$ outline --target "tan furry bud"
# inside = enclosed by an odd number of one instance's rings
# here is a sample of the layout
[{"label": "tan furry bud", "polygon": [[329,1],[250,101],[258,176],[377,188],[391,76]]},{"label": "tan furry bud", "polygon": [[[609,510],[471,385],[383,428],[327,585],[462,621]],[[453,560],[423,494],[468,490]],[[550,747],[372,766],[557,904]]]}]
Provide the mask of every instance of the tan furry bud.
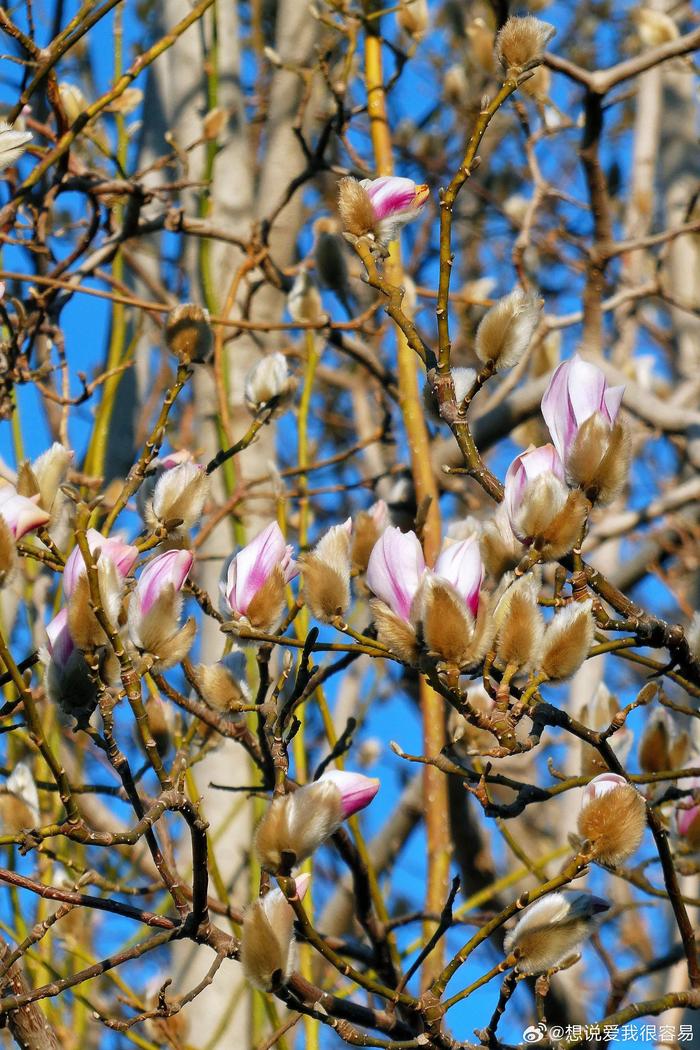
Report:
[{"label": "tan furry bud", "polygon": [[338,189],[338,206],[344,230],[356,237],[367,235],[374,231],[376,220],[370,197],[359,181],[351,177],[345,177],[340,181]]},{"label": "tan furry bud", "polygon": [[209,480],[203,467],[193,462],[183,462],[163,472],[156,482],[152,499],[145,507],[144,515],[146,522],[151,528],[179,520],[185,529],[190,528],[200,520],[209,487]]},{"label": "tan furry bud", "polygon": [[270,574],[251,600],[247,610],[245,618],[253,629],[262,633],[269,633],[275,629],[279,623],[285,604],[285,582],[284,573],[278,565]]},{"label": "tan furry bud", "polygon": [[[580,720],[587,726],[597,732],[608,729],[620,709],[619,701],[610,691],[604,682],[600,682],[592,699],[581,706]],[[608,771],[609,767],[597,750],[585,742],[581,740],[581,774],[589,776]],[[624,724],[609,737],[609,743],[617,759],[622,763],[626,760],[633,742],[633,732]]]},{"label": "tan furry bud", "polygon": [[538,102],[543,104],[547,102],[549,98],[551,86],[551,75],[549,69],[544,66],[538,66],[531,77],[523,81],[522,86],[523,91]]},{"label": "tan furry bud", "polygon": [[2,588],[11,578],[17,564],[17,558],[15,540],[3,518],[0,515],[0,588]]},{"label": "tan furry bud", "polygon": [[494,73],[494,46],[495,38],[492,30],[482,17],[477,16],[468,23],[465,30],[467,39],[469,43],[469,55],[472,63],[476,65],[484,72],[490,74]]},{"label": "tan furry bud", "polygon": [[646,808],[644,799],[635,788],[621,777],[613,773],[603,773],[592,781],[584,790],[582,805],[578,820],[578,829],[581,836],[592,844],[595,858],[602,863],[614,866],[620,864],[634,854],[641,843],[646,826]]},{"label": "tan furry bud", "polygon": [[159,696],[150,694],[145,704],[145,709],[150,730],[155,742],[158,753],[163,757],[168,753],[172,742],[173,723],[172,710]]},{"label": "tan furry bud", "polygon": [[402,5],[396,16],[397,23],[411,38],[418,40],[423,36],[429,25],[429,13],[427,0],[404,0]]},{"label": "tan furry bud", "polygon": [[587,500],[579,490],[565,490],[555,475],[541,474],[529,484],[520,509],[520,526],[523,535],[532,538],[535,548],[541,552],[543,560],[557,559],[570,552],[579,539],[588,514]]},{"label": "tan furry bud", "polygon": [[408,664],[415,664],[418,656],[418,645],[415,631],[412,626],[394,613],[385,603],[378,599],[371,599],[370,605],[377,632],[378,640],[390,650],[398,658]]},{"label": "tan furry bud", "polygon": [[536,663],[541,649],[544,633],[544,621],[537,603],[539,587],[538,582],[533,576],[526,576],[517,580],[508,587],[496,606],[493,617],[496,628],[495,648],[497,665],[502,668],[511,667],[522,671],[527,670]]},{"label": "tan furry bud", "polygon": [[531,16],[524,17],[509,17],[497,35],[495,43],[495,54],[503,69],[509,77],[515,77],[541,63],[546,45],[556,32],[555,26]]},{"label": "tan furry bud", "polygon": [[515,289],[490,308],[482,319],[476,332],[474,350],[478,358],[484,363],[493,362],[497,372],[514,366],[525,354],[539,320],[544,302],[538,295],[527,293],[520,289]]},{"label": "tan furry bud", "polygon": [[450,583],[426,571],[416,596],[411,612],[411,620],[429,653],[436,655],[447,664],[460,668],[467,668],[482,659],[488,646],[492,633],[489,601],[485,595],[480,596],[476,618],[473,617],[463,598]]},{"label": "tan furry bud", "polygon": [[226,109],[217,106],[208,111],[203,118],[202,127],[204,137],[209,141],[216,140],[225,126],[228,115]]},{"label": "tan furry bud", "polygon": [[350,551],[352,522],[350,518],[342,525],[333,526],[321,539],[312,552],[300,555],[299,562],[303,579],[303,596],[314,617],[322,622],[331,623],[335,617],[344,615],[350,603],[350,581],[351,559]]},{"label": "tan furry bud", "polygon": [[632,17],[636,24],[639,37],[642,44],[647,48],[656,47],[669,42],[678,38],[680,34],[679,28],[671,16],[665,12],[646,7],[640,7],[632,11]]},{"label": "tan furry bud", "polygon": [[287,296],[287,307],[290,315],[295,322],[303,322],[320,323],[324,318],[321,295],[313,279],[306,269],[302,269],[297,276]]},{"label": "tan furry bud", "polygon": [[153,659],[155,669],[161,671],[175,666],[186,657],[193,643],[196,633],[196,624],[194,618],[189,618],[181,628],[179,623],[183,600],[182,592],[178,591],[171,584],[163,587],[146,612],[142,614],[136,596],[132,595],[129,607],[129,629],[132,640],[139,650]]},{"label": "tan furry bud", "polygon": [[552,620],[546,628],[539,667],[549,680],[564,680],[570,678],[586,659],[594,637],[594,622],[592,614],[592,602],[588,600],[583,602],[574,602],[556,613]]},{"label": "tan furry bud", "polygon": [[[273,889],[265,897],[256,899],[247,909],[243,919],[239,957],[246,979],[256,987],[264,991],[269,991],[277,981],[285,981],[292,973],[294,962],[294,911],[280,889]],[[297,897],[303,898],[310,876],[303,875],[296,878]]]},{"label": "tan furry bud", "polygon": [[255,833],[254,846],[257,858],[262,867],[273,873],[279,872],[285,859],[300,863],[312,854],[342,823],[343,816],[341,794],[332,782],[318,781],[286,795],[275,798],[260,822]]},{"label": "tan furry bud", "polygon": [[449,105],[456,106],[465,104],[469,95],[469,87],[466,72],[462,64],[456,64],[451,66],[445,71],[443,79],[442,96]]},{"label": "tan furry bud", "polygon": [[631,454],[631,448],[627,426],[619,419],[611,426],[598,411],[588,418],[580,427],[566,462],[567,476],[573,485],[577,485],[584,491],[588,499],[601,505],[608,504],[619,494],[627,478]]},{"label": "tan furry bud", "polygon": [[[71,638],[78,649],[89,652],[106,643],[106,636],[92,608],[92,600],[87,572],[83,572],[75,581],[68,603],[68,626]],[[115,564],[107,558],[99,558],[96,565],[100,601],[102,609],[110,623],[115,627],[120,613],[123,582]]]},{"label": "tan furry bud", "polygon": [[578,950],[584,940],[596,929],[600,915],[609,909],[608,903],[587,893],[572,891],[545,894],[526,909],[515,927],[506,937],[504,943],[505,952],[518,952],[517,971],[527,974],[538,974],[554,968]]},{"label": "tan furry bud", "polygon": [[690,749],[690,739],[687,732],[677,732],[672,717],[665,708],[657,708],[648,719],[639,746],[638,758],[640,767],[644,772],[654,773],[682,767]]},{"label": "tan furry bud", "polygon": [[250,703],[250,692],[246,678],[246,663],[245,654],[238,650],[228,654],[219,662],[212,664],[199,664],[194,669],[197,684],[204,700],[212,708],[223,713],[234,713],[240,706]]},{"label": "tan furry bud", "polygon": [[165,338],[169,350],[183,362],[204,362],[210,357],[212,350],[212,333],[208,311],[196,304],[186,303],[175,307],[167,316],[165,327]]}]

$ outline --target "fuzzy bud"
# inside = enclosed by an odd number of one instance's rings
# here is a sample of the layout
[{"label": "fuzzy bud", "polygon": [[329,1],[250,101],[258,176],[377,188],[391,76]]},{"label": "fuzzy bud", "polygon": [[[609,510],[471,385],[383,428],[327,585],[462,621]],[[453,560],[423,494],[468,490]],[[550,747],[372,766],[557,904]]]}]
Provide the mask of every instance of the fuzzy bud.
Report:
[{"label": "fuzzy bud", "polygon": [[[69,596],[67,611],[69,632],[77,648],[86,652],[94,650],[106,643],[106,636],[93,608],[93,599],[87,574],[84,572],[78,576]],[[123,580],[113,562],[105,558],[100,558],[96,564],[97,582],[100,606],[110,624],[116,625],[120,612],[123,590]]]},{"label": "fuzzy bud", "polygon": [[483,524],[480,539],[480,549],[485,568],[489,575],[496,580],[500,580],[505,573],[515,568],[521,559],[523,552],[522,544],[515,536],[510,525],[506,506],[501,503],[492,517]]},{"label": "fuzzy bud", "polygon": [[133,643],[141,652],[150,655],[159,670],[164,670],[177,664],[186,656],[194,640],[196,629],[195,621],[191,618],[180,628],[180,616],[183,602],[182,589],[193,564],[194,556],[189,550],[170,550],[155,557],[144,569],[130,598],[128,613],[129,634]]},{"label": "fuzzy bud", "polygon": [[[294,967],[294,910],[280,889],[276,888],[251,903],[243,918],[239,957],[245,977],[253,985],[263,991],[268,991],[274,987],[276,982],[288,979]],[[296,877],[295,883],[297,899],[303,900],[308,888],[310,876],[305,874]]]},{"label": "fuzzy bud", "polygon": [[74,458],[74,452],[55,441],[52,446],[38,457],[33,463],[25,462],[18,471],[17,489],[18,493],[29,498],[39,494],[39,505],[46,511],[52,514],[58,496],[60,502],[59,488],[65,480]]},{"label": "fuzzy bud", "polygon": [[671,16],[665,12],[642,6],[632,10],[632,18],[636,24],[639,39],[645,48],[654,48],[678,38],[680,34],[678,26]]},{"label": "fuzzy bud", "polygon": [[557,612],[546,628],[539,668],[549,680],[564,680],[572,677],[586,659],[594,638],[594,622],[592,614],[592,602],[588,600],[583,602],[574,602]]},{"label": "fuzzy bud", "polygon": [[222,713],[235,713],[239,707],[250,703],[250,690],[248,686],[245,652],[235,649],[214,664],[199,664],[194,669],[197,686],[204,701],[212,708]]},{"label": "fuzzy bud", "polygon": [[526,909],[515,927],[505,938],[504,948],[507,953],[517,952],[519,956],[516,968],[521,973],[535,975],[556,967],[579,949],[581,945],[596,929],[603,913],[609,909],[609,903],[586,892],[564,891],[544,895]]},{"label": "fuzzy bud", "polygon": [[486,599],[477,600],[476,612],[472,612],[472,608],[453,584],[431,572],[425,571],[411,613],[412,622],[426,649],[450,666],[464,669],[478,662],[483,658],[491,638],[489,604]]},{"label": "fuzzy bud", "polygon": [[[106,537],[94,529],[88,529],[86,533],[87,545],[95,563],[99,566],[100,562],[108,562],[112,563],[120,579],[124,580],[131,572],[139,554],[138,548],[125,542],[117,537]],[[67,598],[71,597],[81,577],[85,576],[86,572],[85,562],[80,548],[76,546],[66,560],[63,576],[63,589]]]},{"label": "fuzzy bud", "polygon": [[545,47],[556,32],[555,27],[532,16],[524,17],[509,17],[497,35],[495,43],[495,55],[508,77],[516,77],[542,62]]},{"label": "fuzzy bud", "polygon": [[377,179],[358,181],[350,177],[343,178],[339,185],[339,208],[345,232],[357,237],[372,235],[384,245],[396,239],[402,226],[410,222],[418,216],[429,196],[428,185],[418,185],[410,179],[394,176],[384,176]]},{"label": "fuzzy bud", "polygon": [[355,773],[330,769],[318,780],[286,795],[275,798],[260,822],[255,835],[254,847],[261,866],[275,874],[287,863],[300,863],[309,856],[339,828],[343,820],[369,805],[379,789],[379,780]]},{"label": "fuzzy bud", "polygon": [[610,426],[601,413],[595,413],[580,426],[567,461],[567,476],[571,483],[579,486],[590,501],[603,505],[609,504],[622,490],[628,474],[631,455],[631,449],[628,430],[621,419]]},{"label": "fuzzy bud", "polygon": [[0,821],[5,833],[18,833],[27,828],[36,827],[39,823],[39,798],[36,784],[29,766],[21,761],[16,763],[4,787],[4,791],[0,796]]},{"label": "fuzzy bud", "polygon": [[211,355],[213,342],[209,314],[207,310],[192,302],[176,306],[167,316],[165,327],[165,339],[169,350],[183,363],[193,362],[198,363],[206,362]]},{"label": "fuzzy bud", "polygon": [[537,580],[530,575],[516,580],[508,587],[495,608],[493,618],[496,629],[495,648],[497,665],[501,668],[511,667],[521,671],[528,670],[536,664],[540,653],[544,635],[544,621],[538,606],[537,597],[539,588]]},{"label": "fuzzy bud", "polygon": [[546,560],[559,558],[570,551],[580,537],[588,512],[586,501],[580,491],[569,491],[564,481],[563,466],[553,445],[549,444],[538,448],[532,446],[515,458],[506,473],[504,502],[513,533],[527,546],[534,545]]},{"label": "fuzzy bud", "polygon": [[300,323],[311,323],[318,324],[322,322],[324,317],[321,295],[313,279],[306,269],[302,269],[298,274],[287,296],[287,308],[293,321]]},{"label": "fuzzy bud", "polygon": [[427,0],[404,0],[403,4],[397,13],[396,18],[398,24],[407,35],[415,40],[419,40],[425,33],[429,25],[429,13]]},{"label": "fuzzy bud", "polygon": [[352,522],[350,518],[342,525],[333,526],[321,539],[311,553],[301,555],[299,560],[304,584],[304,598],[313,616],[322,622],[331,623],[335,617],[344,615],[350,603],[351,538]]},{"label": "fuzzy bud", "polygon": [[264,633],[270,633],[279,623],[284,606],[284,587],[298,574],[299,569],[292,556],[294,549],[286,544],[277,522],[272,522],[249,543],[230,559],[224,569],[220,589],[226,607],[232,615],[234,625],[249,626]]},{"label": "fuzzy bud", "polygon": [[539,296],[517,289],[500,299],[487,312],[481,321],[476,333],[474,348],[476,355],[485,364],[492,361],[496,372],[513,367],[524,355],[527,350],[541,314],[543,301]]},{"label": "fuzzy bud", "polygon": [[274,400],[281,406],[287,404],[294,392],[296,385],[295,381],[289,374],[286,357],[280,351],[264,356],[245,376],[244,394],[247,407],[252,414],[256,414]]},{"label": "fuzzy bud", "polygon": [[75,718],[79,727],[86,726],[96,706],[97,696],[95,685],[91,678],[82,652],[75,646],[68,627],[68,610],[63,608],[47,626],[47,650],[42,652],[42,658],[46,667],[45,688],[50,701],[57,705],[66,716]]},{"label": "fuzzy bud", "polygon": [[[587,726],[597,732],[608,729],[620,710],[619,702],[602,681],[591,699],[582,705],[579,719]],[[581,741],[581,774],[588,776],[609,771],[607,764],[597,750],[588,743]],[[609,744],[620,763],[625,763],[633,742],[633,732],[624,724],[612,733],[608,740]]]},{"label": "fuzzy bud", "polygon": [[418,538],[414,532],[402,533],[398,527],[389,527],[383,533],[372,550],[367,569],[366,581],[369,588],[396,615],[408,623],[410,620],[411,606],[425,568],[425,562],[422,549]]},{"label": "fuzzy bud", "polygon": [[389,524],[389,518],[388,507],[384,500],[379,500],[366,511],[360,511],[354,517],[352,527],[352,537],[351,560],[352,570],[358,573],[366,571],[371,551]]},{"label": "fuzzy bud", "polygon": [[151,528],[179,520],[185,529],[189,529],[200,520],[209,489],[209,480],[202,465],[191,462],[184,462],[164,471],[158,479],[154,487],[152,499],[145,508],[145,520]]},{"label": "fuzzy bud", "polygon": [[643,797],[623,777],[608,771],[595,778],[584,788],[581,808],[578,820],[578,829],[581,836],[593,845],[595,860],[615,867],[633,855],[641,843],[646,825],[646,807]]},{"label": "fuzzy bud", "polygon": [[5,121],[0,121],[0,171],[14,164],[24,152],[32,138],[31,132],[24,130],[16,130]]}]

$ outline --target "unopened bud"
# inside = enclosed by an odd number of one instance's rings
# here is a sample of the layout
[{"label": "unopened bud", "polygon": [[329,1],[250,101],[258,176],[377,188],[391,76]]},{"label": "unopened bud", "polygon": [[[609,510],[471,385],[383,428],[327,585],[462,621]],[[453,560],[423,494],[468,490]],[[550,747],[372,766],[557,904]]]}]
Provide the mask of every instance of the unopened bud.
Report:
[{"label": "unopened bud", "polygon": [[515,927],[505,938],[504,948],[507,953],[517,952],[519,956],[516,969],[525,974],[538,974],[554,968],[579,949],[582,943],[595,931],[602,915],[611,906],[605,901],[585,892],[563,891],[544,895],[526,909]]},{"label": "unopened bud", "polygon": [[429,25],[429,13],[427,0],[405,0],[396,15],[397,24],[412,38],[418,40],[423,36]]},{"label": "unopened bud", "polygon": [[549,680],[564,680],[572,677],[586,659],[594,637],[594,623],[592,613],[592,602],[588,600],[583,602],[574,602],[556,613],[546,629],[539,666]]},{"label": "unopened bud", "polygon": [[292,320],[299,323],[321,323],[324,318],[321,295],[313,279],[306,269],[302,269],[297,276],[287,297],[287,307]]},{"label": "unopened bud", "polygon": [[299,560],[304,584],[303,590],[304,598],[314,617],[322,622],[330,623],[335,617],[344,614],[350,603],[350,574],[351,566],[350,553],[352,522],[349,518],[343,525],[333,526],[321,539],[311,553],[301,555]]},{"label": "unopened bud", "polygon": [[[247,909],[243,919],[239,957],[246,978],[256,987],[264,991],[269,991],[277,981],[284,981],[290,976],[294,966],[294,910],[280,889],[276,888],[267,893],[265,897],[256,899]],[[306,893],[310,875],[298,875],[295,881],[297,897],[302,901]]]},{"label": "unopened bud", "polygon": [[493,516],[483,524],[480,539],[480,549],[485,569],[493,579],[500,580],[506,572],[513,570],[522,558],[523,550],[522,544],[515,536],[510,525],[506,507],[501,502]]},{"label": "unopened bud", "polygon": [[223,713],[235,713],[239,706],[250,703],[250,693],[246,676],[246,659],[243,651],[237,650],[228,654],[219,662],[212,664],[199,664],[194,669],[198,687],[203,698],[210,707]]},{"label": "unopened bud", "polygon": [[4,121],[0,121],[0,171],[15,163],[26,149],[32,138],[31,132],[13,127]]},{"label": "unopened bud", "polygon": [[244,392],[246,404],[251,413],[255,414],[274,400],[281,404],[286,403],[294,393],[296,383],[294,379],[290,377],[286,357],[279,351],[264,357],[248,372],[245,379]]},{"label": "unopened bud", "polygon": [[18,833],[27,828],[33,828],[39,824],[39,798],[36,784],[29,766],[25,762],[19,761],[14,767],[5,784],[4,793],[0,794],[0,817],[4,831],[11,833]]},{"label": "unopened bud", "polygon": [[175,307],[167,316],[165,327],[165,337],[168,348],[182,362],[206,362],[212,353],[212,333],[208,311],[196,304],[186,303]]},{"label": "unopened bud", "polygon": [[493,618],[496,628],[495,648],[497,665],[502,668],[510,666],[519,670],[527,670],[536,663],[541,649],[544,633],[544,621],[537,603],[538,582],[533,576],[525,576],[511,584],[500,599],[493,613]]},{"label": "unopened bud", "polygon": [[150,655],[160,671],[174,666],[186,656],[194,640],[197,628],[194,619],[187,620],[184,626],[180,627],[180,617],[183,601],[181,590],[190,571],[194,560],[191,552],[183,550],[171,550],[155,557],[142,572],[130,597],[128,613],[129,634],[133,643],[142,653]]},{"label": "unopened bud", "polygon": [[631,448],[628,429],[620,418],[611,426],[601,413],[597,412],[586,420],[579,428],[566,463],[567,476],[572,483],[579,486],[591,501],[603,505],[610,503],[621,491],[627,478],[631,455]]},{"label": "unopened bud", "polygon": [[366,511],[359,511],[353,519],[351,560],[353,572],[362,572],[366,570],[372,549],[389,524],[388,508],[384,500],[379,500]]},{"label": "unopened bud", "polygon": [[190,528],[200,520],[205,501],[208,493],[209,481],[204,468],[199,463],[183,462],[163,472],[156,482],[152,499],[145,509],[145,521],[153,528],[171,521],[179,520],[185,529]]},{"label": "unopened bud", "polygon": [[495,51],[497,59],[508,76],[516,76],[542,62],[545,48],[548,42],[556,33],[555,27],[532,16],[509,18],[496,36]]},{"label": "unopened bud", "polygon": [[55,441],[52,446],[38,457],[33,463],[25,462],[18,472],[17,491],[22,495],[28,497],[39,495],[39,504],[46,512],[52,512],[60,488],[74,459],[74,452]]},{"label": "unopened bud", "polygon": [[204,138],[210,141],[216,140],[224,127],[228,116],[226,109],[219,107],[214,107],[205,114],[202,124]]},{"label": "unopened bud", "polygon": [[592,844],[595,858],[605,864],[615,866],[632,856],[641,843],[646,825],[646,807],[643,797],[622,776],[609,772],[600,775],[590,782],[584,790],[578,821],[578,830],[582,837]]},{"label": "unopened bud", "polygon": [[516,289],[499,300],[490,308],[482,319],[476,333],[474,348],[476,355],[485,364],[492,361],[497,372],[514,366],[524,356],[539,321],[544,301],[537,295]]}]

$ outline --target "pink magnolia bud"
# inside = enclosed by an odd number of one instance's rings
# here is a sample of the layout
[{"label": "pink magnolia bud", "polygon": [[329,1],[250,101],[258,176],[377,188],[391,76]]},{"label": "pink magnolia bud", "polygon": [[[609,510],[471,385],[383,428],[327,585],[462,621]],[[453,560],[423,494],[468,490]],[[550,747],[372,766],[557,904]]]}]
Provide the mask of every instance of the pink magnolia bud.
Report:
[{"label": "pink magnolia bud", "polygon": [[29,498],[19,495],[13,485],[5,484],[0,487],[0,513],[15,540],[19,540],[27,533],[49,522],[51,515],[38,506],[40,498],[38,494]]},{"label": "pink magnolia bud", "polygon": [[234,615],[245,615],[253,599],[274,571],[279,568],[282,572],[287,584],[298,575],[299,569],[293,558],[293,547],[285,543],[284,537],[277,523],[273,521],[249,543],[230,561],[225,580],[221,585],[223,595],[229,608]]},{"label": "pink magnolia bud", "polygon": [[603,796],[617,787],[627,785],[625,778],[617,774],[611,772],[607,772],[596,777],[585,786],[582,797],[582,807],[584,807],[592,800]]},{"label": "pink magnolia bud", "polygon": [[369,805],[379,791],[380,781],[376,778],[371,778],[359,773],[340,770],[328,770],[318,779],[320,783],[331,782],[340,790],[343,820]]},{"label": "pink magnolia bud", "polygon": [[434,569],[435,575],[449,582],[463,599],[474,617],[477,613],[480,589],[483,577],[483,568],[477,535],[472,535],[465,539],[445,547],[437,558]]},{"label": "pink magnolia bud", "polygon": [[191,551],[183,550],[171,550],[158,555],[145,567],[138,580],[136,590],[141,613],[145,615],[151,608],[159,596],[167,587],[172,586],[177,593],[181,590],[193,564],[194,556]]},{"label": "pink magnolia bud", "polygon": [[425,562],[420,542],[414,532],[402,533],[398,527],[388,527],[372,549],[367,569],[366,581],[370,590],[388,606],[399,617],[408,623],[410,617],[411,606],[425,568]]},{"label": "pink magnolia bud", "polygon": [[[95,561],[102,559],[111,562],[115,567],[120,578],[124,579],[131,571],[138,557],[139,552],[137,547],[126,543],[117,537],[106,537],[94,529],[88,529],[86,535],[89,549]],[[85,563],[80,548],[76,546],[66,561],[63,577],[63,585],[66,596],[70,597],[74,591],[78,580],[86,571]]]},{"label": "pink magnolia bud", "polygon": [[417,217],[429,196],[428,185],[418,185],[411,179],[393,176],[383,176],[373,180],[366,179],[359,182],[352,178],[341,179],[339,190],[339,207],[346,232],[358,237],[372,233],[382,242],[387,243],[396,238],[401,227]]},{"label": "pink magnolia bud", "polygon": [[679,835],[690,840],[692,839],[694,844],[696,840],[700,840],[700,805],[696,805],[689,808],[678,808],[676,811],[676,818],[677,828]]},{"label": "pink magnolia bud", "polygon": [[560,483],[564,502],[567,494],[564,482],[564,469],[558,453],[552,443],[539,447],[531,446],[512,461],[506,474],[504,501],[511,526],[515,534],[519,535],[518,521],[520,509],[523,503],[528,486],[534,479],[544,474],[552,474]]},{"label": "pink magnolia bud", "polygon": [[542,413],[561,460],[566,464],[571,449],[581,426],[597,412],[611,428],[618,416],[625,387],[609,387],[601,369],[575,354],[571,359],[560,364],[554,372],[542,400]]}]

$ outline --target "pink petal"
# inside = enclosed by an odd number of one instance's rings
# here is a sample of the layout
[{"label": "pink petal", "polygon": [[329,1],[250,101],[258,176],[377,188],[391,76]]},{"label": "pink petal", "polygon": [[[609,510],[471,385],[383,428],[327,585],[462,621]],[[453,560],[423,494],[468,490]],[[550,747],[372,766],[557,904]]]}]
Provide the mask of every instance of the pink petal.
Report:
[{"label": "pink petal", "polygon": [[293,548],[285,543],[284,537],[277,523],[272,522],[237,554],[229,566],[226,585],[226,597],[232,612],[245,615],[254,596],[267,580],[277,566],[281,568],[287,583],[295,577],[299,570],[293,559]]},{"label": "pink petal", "polygon": [[171,550],[163,553],[154,558],[144,569],[137,582],[137,591],[142,615],[146,614],[166,586],[172,586],[176,591],[180,591],[191,569],[194,559],[193,552],[185,550]]},{"label": "pink petal", "polygon": [[367,585],[373,593],[388,605],[394,613],[408,622],[411,605],[425,567],[425,561],[420,543],[414,532],[402,533],[398,527],[388,527],[374,546],[370,555],[366,576]]},{"label": "pink petal", "polygon": [[582,359],[578,355],[574,355],[568,375],[568,395],[576,422],[577,428],[602,408],[606,384],[604,373],[596,366]]},{"label": "pink petal", "polygon": [[590,801],[607,793],[622,785],[626,785],[628,783],[625,778],[617,774],[609,772],[598,775],[585,786],[583,794],[582,805],[586,805]]},{"label": "pink petal", "polygon": [[374,180],[363,180],[362,184],[370,198],[376,218],[380,220],[395,215],[412,208],[416,197],[416,185],[414,181],[407,178],[392,176],[384,176]]},{"label": "pink petal", "polygon": [[38,506],[39,494],[28,498],[18,494],[14,486],[7,484],[0,486],[0,512],[14,538],[18,540],[31,531],[47,523],[50,519],[50,515]]},{"label": "pink petal", "polygon": [[625,389],[624,385],[615,387],[607,387],[604,394],[604,402],[602,411],[610,424],[614,423],[619,413]]},{"label": "pink petal", "polygon": [[478,608],[479,594],[484,572],[477,537],[473,535],[466,539],[446,547],[438,557],[434,569],[436,575],[448,581],[458,592],[471,612],[475,616]]},{"label": "pink petal", "polygon": [[[95,561],[103,558],[113,563],[122,579],[126,577],[133,567],[139,555],[139,551],[137,547],[128,544],[116,537],[104,537],[98,530],[90,529],[85,533],[89,549]],[[77,545],[69,556],[64,567],[63,580],[64,592],[68,598],[73,592],[79,578],[85,571],[85,563],[80,549]]]},{"label": "pink petal", "polygon": [[64,607],[49,623],[46,628],[48,640],[48,649],[52,658],[58,666],[65,667],[71,654],[75,649],[68,627],[68,610]]},{"label": "pink petal", "polygon": [[371,778],[359,773],[340,770],[328,770],[320,777],[318,782],[333,782],[340,792],[343,817],[345,819],[369,805],[379,790],[380,782],[377,778]]},{"label": "pink petal", "polygon": [[693,825],[700,815],[700,805],[696,805],[689,808],[683,808],[679,807],[676,811],[676,820],[678,832],[682,836],[687,836]]},{"label": "pink petal", "polygon": [[566,454],[576,432],[576,422],[569,402],[568,391],[568,374],[571,362],[564,362],[555,369],[541,403],[541,411],[553,442],[561,459],[565,460]]}]

